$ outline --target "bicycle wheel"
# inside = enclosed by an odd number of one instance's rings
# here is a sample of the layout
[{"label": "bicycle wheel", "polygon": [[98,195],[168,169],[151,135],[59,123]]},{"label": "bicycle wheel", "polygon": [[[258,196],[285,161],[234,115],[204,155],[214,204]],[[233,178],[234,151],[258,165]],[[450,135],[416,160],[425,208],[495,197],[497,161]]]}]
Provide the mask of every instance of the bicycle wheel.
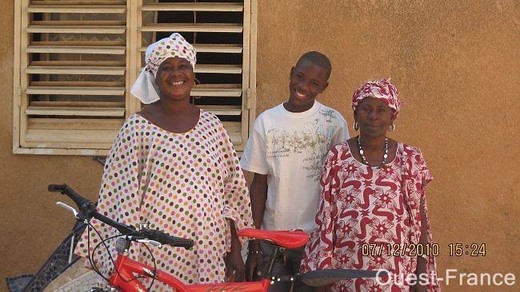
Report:
[{"label": "bicycle wheel", "polygon": [[382,276],[386,275],[386,272],[382,271],[369,271],[363,270],[341,269],[327,269],[323,270],[319,270],[311,271],[301,274],[297,275],[300,280],[306,284],[313,287],[317,287],[332,284],[339,281],[354,278],[360,278]]}]

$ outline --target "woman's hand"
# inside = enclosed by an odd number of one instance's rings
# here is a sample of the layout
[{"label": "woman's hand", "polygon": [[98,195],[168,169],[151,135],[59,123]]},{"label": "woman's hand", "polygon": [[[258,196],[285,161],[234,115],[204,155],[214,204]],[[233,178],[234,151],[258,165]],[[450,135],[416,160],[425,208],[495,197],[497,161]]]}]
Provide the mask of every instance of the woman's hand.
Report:
[{"label": "woman's hand", "polygon": [[225,282],[237,282],[244,281],[245,274],[244,269],[244,264],[241,253],[241,249],[232,247],[231,251],[227,254],[225,259],[226,269],[226,273]]},{"label": "woman's hand", "polygon": [[421,285],[419,282],[417,283],[413,286],[410,287],[410,292],[427,292],[428,290],[427,286]]},{"label": "woman's hand", "polygon": [[314,287],[312,291],[315,292],[331,292],[332,290],[332,284],[323,286],[315,287]]},{"label": "woman's hand", "polygon": [[228,282],[237,282],[244,281],[244,264],[241,253],[241,245],[237,235],[234,222],[230,220],[230,224],[231,242],[231,247],[230,252],[227,253],[225,259],[226,270],[225,281]]},{"label": "woman's hand", "polygon": [[[420,243],[418,244],[425,246],[428,244],[428,222],[425,214],[425,204],[424,197],[422,197],[420,203],[421,230]],[[421,279],[423,274],[427,274],[428,257],[418,256],[417,259],[417,266],[415,272],[417,279]],[[417,292],[424,292],[428,291],[427,287],[420,282],[422,281],[418,281],[414,286],[412,286],[410,291]]]}]

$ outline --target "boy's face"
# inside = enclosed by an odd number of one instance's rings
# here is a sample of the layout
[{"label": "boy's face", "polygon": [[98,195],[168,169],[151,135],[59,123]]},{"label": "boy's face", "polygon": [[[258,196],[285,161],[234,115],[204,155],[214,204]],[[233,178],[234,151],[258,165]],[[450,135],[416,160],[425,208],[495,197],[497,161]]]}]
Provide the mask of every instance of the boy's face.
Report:
[{"label": "boy's face", "polygon": [[291,71],[289,86],[290,94],[288,104],[292,109],[296,109],[299,111],[304,111],[309,109],[313,106],[316,96],[324,91],[328,85],[327,78],[329,73],[326,69],[308,61],[303,60],[297,64],[297,66],[292,68]]}]

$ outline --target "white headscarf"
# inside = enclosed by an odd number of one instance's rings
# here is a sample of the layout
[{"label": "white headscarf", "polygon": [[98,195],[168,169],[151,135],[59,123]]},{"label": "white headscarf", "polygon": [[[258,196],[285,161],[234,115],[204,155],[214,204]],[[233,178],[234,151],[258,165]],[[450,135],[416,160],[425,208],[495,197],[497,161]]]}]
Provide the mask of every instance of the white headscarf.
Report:
[{"label": "white headscarf", "polygon": [[162,62],[169,58],[174,57],[182,58],[188,60],[195,70],[196,58],[196,49],[189,43],[178,33],[174,33],[166,38],[164,38],[148,46],[145,56],[146,65],[131,88],[131,94],[137,97],[143,104],[150,104],[160,99],[159,95],[155,86],[155,78],[159,67]]}]

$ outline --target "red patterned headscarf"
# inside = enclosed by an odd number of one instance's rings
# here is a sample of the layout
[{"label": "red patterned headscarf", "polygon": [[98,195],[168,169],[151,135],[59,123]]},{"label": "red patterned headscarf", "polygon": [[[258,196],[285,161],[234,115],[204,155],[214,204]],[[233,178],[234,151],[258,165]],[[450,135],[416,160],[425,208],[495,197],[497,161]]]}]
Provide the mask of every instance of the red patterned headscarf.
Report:
[{"label": "red patterned headscarf", "polygon": [[399,99],[397,88],[392,84],[390,82],[390,78],[387,78],[379,80],[368,81],[356,90],[353,95],[352,102],[352,107],[355,112],[359,104],[364,98],[371,97],[380,99],[384,101],[393,111],[393,117],[397,118],[400,108],[401,101]]}]

